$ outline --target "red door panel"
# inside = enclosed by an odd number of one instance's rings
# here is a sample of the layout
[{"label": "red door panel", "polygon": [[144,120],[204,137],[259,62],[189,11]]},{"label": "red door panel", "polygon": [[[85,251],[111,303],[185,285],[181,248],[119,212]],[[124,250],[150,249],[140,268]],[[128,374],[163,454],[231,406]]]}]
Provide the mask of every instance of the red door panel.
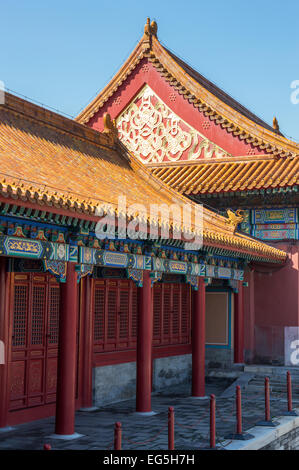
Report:
[{"label": "red door panel", "polygon": [[57,365],[58,343],[59,301],[59,285],[49,273],[15,273],[14,278],[12,350],[11,354],[10,375],[10,410],[23,409],[54,402],[56,398]]},{"label": "red door panel", "polygon": [[48,355],[46,373],[46,395],[45,399],[46,403],[52,403],[56,401],[56,397],[57,375],[57,355],[58,351],[56,349],[55,354],[53,354],[54,358]]},{"label": "red door panel", "polygon": [[11,372],[10,395],[10,408],[23,408],[25,405],[25,381],[26,361],[22,360],[19,360],[12,363],[11,368]]}]

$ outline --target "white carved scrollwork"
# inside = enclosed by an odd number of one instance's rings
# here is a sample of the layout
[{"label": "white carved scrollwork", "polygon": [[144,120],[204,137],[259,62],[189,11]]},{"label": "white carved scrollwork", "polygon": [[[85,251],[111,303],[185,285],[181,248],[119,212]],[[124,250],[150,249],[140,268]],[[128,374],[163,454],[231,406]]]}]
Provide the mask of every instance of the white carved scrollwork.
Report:
[{"label": "white carved scrollwork", "polygon": [[165,161],[179,161],[185,152],[184,160],[195,160],[200,158],[229,157],[230,155],[197,131],[191,127],[182,120],[165,105],[151,89],[147,84],[135,99],[117,119],[117,125],[120,138],[129,149],[142,161],[146,163],[159,163]]}]

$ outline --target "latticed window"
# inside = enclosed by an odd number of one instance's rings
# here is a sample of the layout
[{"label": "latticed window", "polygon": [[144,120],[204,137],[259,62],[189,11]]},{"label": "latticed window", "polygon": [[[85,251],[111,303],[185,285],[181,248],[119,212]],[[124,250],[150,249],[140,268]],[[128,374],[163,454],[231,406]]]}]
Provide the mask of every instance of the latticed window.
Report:
[{"label": "latticed window", "polygon": [[170,325],[171,317],[170,319],[171,313],[171,286],[170,284],[166,284],[165,286],[164,284],[163,295],[163,311],[162,315],[163,321],[163,336],[165,337],[169,337],[170,335]]},{"label": "latticed window", "polygon": [[132,339],[137,338],[137,290],[136,288],[131,290],[132,298],[132,302],[131,321],[131,335]]},{"label": "latticed window", "polygon": [[189,332],[190,324],[190,288],[187,286],[183,286],[182,288],[181,303],[181,332],[182,336],[188,336]]},{"label": "latticed window", "polygon": [[119,294],[120,298],[119,307],[119,337],[122,338],[127,338],[129,335],[129,305],[130,307],[129,300],[129,290],[125,290],[121,289]]},{"label": "latticed window", "polygon": [[14,347],[27,346],[40,346],[45,344],[45,338],[48,337],[48,343],[54,345],[58,344],[59,320],[59,309],[60,289],[49,275],[37,275],[33,274],[15,274],[14,297],[13,328],[13,339],[12,344]]},{"label": "latticed window", "polygon": [[51,286],[50,288],[49,301],[49,326],[48,330],[49,338],[49,344],[58,344],[59,330],[59,309],[60,291],[59,286],[55,287]]},{"label": "latticed window", "polygon": [[173,288],[172,298],[173,302],[172,309],[172,333],[173,337],[179,337],[180,329],[180,321],[181,301],[181,292],[180,285],[174,285]]},{"label": "latticed window", "polygon": [[154,345],[186,344],[190,343],[190,323],[191,307],[190,286],[185,284],[173,283],[158,283],[154,285],[153,304],[153,341]]},{"label": "latticed window", "polygon": [[28,299],[28,285],[16,285],[14,295],[14,306],[13,329],[13,346],[25,346],[26,342],[27,317]]},{"label": "latticed window", "polygon": [[[94,352],[122,351],[128,349],[136,349],[137,335],[137,319],[138,315],[137,300],[137,288],[132,281],[117,279],[99,279],[95,281],[93,301],[94,323]],[[190,286],[182,283],[155,283],[153,291],[153,345],[190,344],[190,313],[191,309]]]},{"label": "latticed window", "polygon": [[117,316],[117,291],[113,289],[113,290],[108,289],[107,312],[107,335],[108,339],[112,339],[112,340],[116,339]]},{"label": "latticed window", "polygon": [[132,281],[120,279],[104,279],[95,281],[93,304],[94,320],[94,352],[109,351],[118,351],[135,348],[136,344],[137,328],[137,288]]},{"label": "latticed window", "polygon": [[95,289],[94,300],[94,341],[99,341],[104,339],[104,313],[105,309],[104,298],[104,288],[97,288]]},{"label": "latticed window", "polygon": [[45,286],[37,286],[33,286],[32,307],[31,330],[31,345],[39,345],[43,344],[44,336],[44,321],[45,319],[44,310],[46,306],[46,290]]},{"label": "latticed window", "polygon": [[160,340],[161,334],[161,330],[162,308],[162,285],[158,284],[155,287],[154,291],[153,302],[153,339],[158,338],[156,339]]}]

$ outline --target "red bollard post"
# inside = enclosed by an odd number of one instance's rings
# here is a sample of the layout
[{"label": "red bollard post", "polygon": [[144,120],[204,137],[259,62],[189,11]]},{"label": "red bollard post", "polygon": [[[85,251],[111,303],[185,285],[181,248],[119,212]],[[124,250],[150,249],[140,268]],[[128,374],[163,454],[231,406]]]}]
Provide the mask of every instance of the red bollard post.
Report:
[{"label": "red bollard post", "polygon": [[278,425],[279,424],[278,422],[274,423],[271,419],[270,410],[270,387],[269,378],[265,376],[265,420],[257,423],[257,426],[265,426],[274,427]]},{"label": "red bollard post", "polygon": [[227,439],[240,440],[247,440],[253,438],[254,436],[248,433],[243,433],[242,430],[242,413],[241,392],[241,388],[238,384],[236,387],[236,423],[237,421],[236,429],[236,433],[230,434],[227,437]]},{"label": "red bollard post", "polygon": [[210,397],[210,449],[215,449],[216,447],[216,399],[214,394],[211,394]]},{"label": "red bollard post", "polygon": [[51,445],[49,444],[44,444],[43,449],[48,451],[51,450]]},{"label": "red bollard post", "polygon": [[269,421],[271,420],[270,415],[270,393],[269,382],[269,378],[267,377],[265,377],[265,421]]},{"label": "red bollard post", "polygon": [[237,422],[237,434],[241,435],[242,433],[242,417],[241,398],[241,390],[240,386],[236,386],[236,404]]},{"label": "red bollard post", "polygon": [[173,450],[175,449],[174,444],[174,409],[173,407],[169,407],[168,412],[168,450]]},{"label": "red bollard post", "polygon": [[122,432],[122,426],[120,422],[116,422],[115,424],[114,431],[114,450],[121,450]]},{"label": "red bollard post", "polygon": [[285,415],[292,416],[298,416],[297,412],[293,410],[292,399],[292,383],[290,371],[287,371],[287,393],[288,407],[288,411],[284,413]]},{"label": "red bollard post", "polygon": [[287,373],[287,387],[288,405],[288,411],[291,412],[292,410],[292,392],[291,375],[289,371]]}]

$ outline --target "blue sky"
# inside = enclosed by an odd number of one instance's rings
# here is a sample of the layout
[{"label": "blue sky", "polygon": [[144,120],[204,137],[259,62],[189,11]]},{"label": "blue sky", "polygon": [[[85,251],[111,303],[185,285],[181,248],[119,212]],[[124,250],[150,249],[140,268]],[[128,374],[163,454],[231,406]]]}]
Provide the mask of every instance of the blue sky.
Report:
[{"label": "blue sky", "polygon": [[282,133],[299,141],[299,106],[291,103],[291,82],[299,79],[299,2],[295,0],[211,0],[157,0],[137,1],[53,0],[0,0],[0,38],[1,42],[0,65],[0,78],[7,88],[52,107],[62,112],[75,116],[112,77],[140,39],[147,16],[158,21],[158,38],[162,43],[252,111],[270,123],[276,114]]}]

